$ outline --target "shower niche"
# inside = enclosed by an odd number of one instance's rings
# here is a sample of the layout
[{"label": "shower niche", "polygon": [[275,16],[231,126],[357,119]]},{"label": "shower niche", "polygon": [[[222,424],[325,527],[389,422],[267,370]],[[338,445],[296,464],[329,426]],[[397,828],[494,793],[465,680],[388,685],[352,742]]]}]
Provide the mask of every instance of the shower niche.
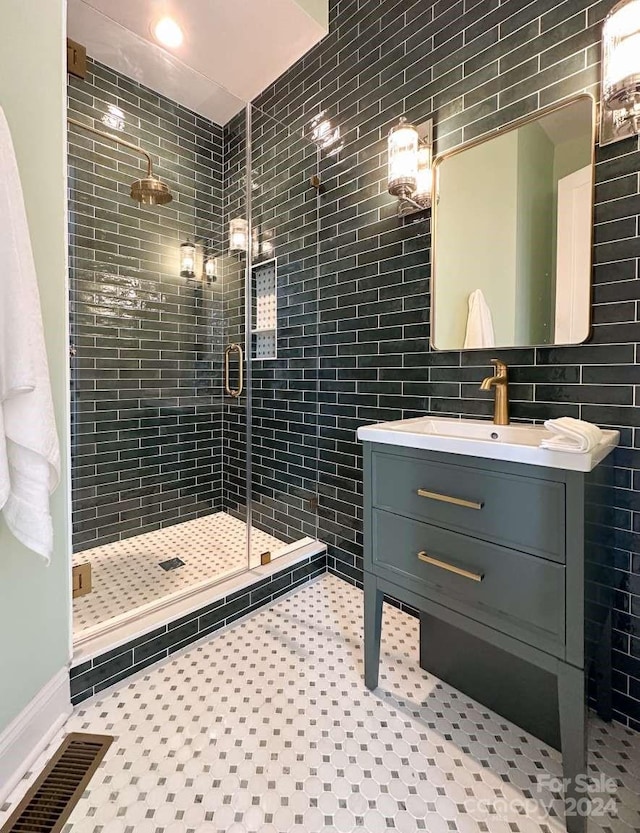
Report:
[{"label": "shower niche", "polygon": [[252,269],[252,288],[253,320],[255,325],[252,331],[252,360],[271,360],[277,358],[277,260],[273,259],[255,265]]}]

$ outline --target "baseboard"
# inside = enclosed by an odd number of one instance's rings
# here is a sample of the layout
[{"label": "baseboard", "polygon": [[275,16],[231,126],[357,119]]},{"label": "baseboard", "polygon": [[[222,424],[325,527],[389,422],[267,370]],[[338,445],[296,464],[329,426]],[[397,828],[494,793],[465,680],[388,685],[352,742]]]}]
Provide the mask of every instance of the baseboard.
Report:
[{"label": "baseboard", "polygon": [[58,672],[38,693],[25,708],[0,735],[0,806],[64,723],[72,711],[70,699],[69,671],[67,666]]}]

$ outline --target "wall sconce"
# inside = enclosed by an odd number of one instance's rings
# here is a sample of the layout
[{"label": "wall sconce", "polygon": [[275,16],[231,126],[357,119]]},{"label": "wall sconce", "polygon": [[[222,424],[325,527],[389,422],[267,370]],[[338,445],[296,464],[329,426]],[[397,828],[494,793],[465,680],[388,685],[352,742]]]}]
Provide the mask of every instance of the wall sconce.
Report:
[{"label": "wall sconce", "polygon": [[[229,226],[229,251],[247,252],[248,248],[248,223],[246,219],[242,218],[235,218],[230,221]],[[261,250],[260,241],[260,229],[254,225],[252,229],[252,239],[251,254],[254,259],[259,258],[261,251],[263,255],[268,251],[273,252],[273,243],[265,244]]]},{"label": "wall sconce", "polygon": [[193,242],[188,240],[180,245],[180,276],[188,281],[194,282],[199,279],[203,284],[209,285],[217,281],[219,274],[219,261],[213,252],[212,244],[210,240],[203,238],[196,238]]},{"label": "wall sconce", "polygon": [[613,7],[605,19],[603,29],[602,64],[602,98],[600,144],[605,145],[636,134],[640,132],[640,0],[623,0]]},{"label": "wall sconce", "polygon": [[196,277],[196,244],[188,241],[180,245],[180,276],[187,279],[192,280]]},{"label": "wall sconce", "polygon": [[417,203],[424,209],[430,208],[432,204],[432,185],[433,181],[432,158],[432,146],[431,141],[428,142],[422,141],[419,146],[418,151],[418,169],[416,190],[413,195],[413,200]]},{"label": "wall sconce", "polygon": [[230,221],[229,226],[229,251],[247,251],[247,246],[248,224],[246,219],[242,218],[235,218]]},{"label": "wall sconce", "polygon": [[261,227],[253,230],[259,233],[253,242],[253,246],[254,258],[273,258],[275,249],[273,240],[275,231],[271,228]]},{"label": "wall sconce", "polygon": [[418,153],[419,137],[417,129],[402,116],[397,126],[391,129],[388,138],[388,187],[389,193],[401,200],[410,198],[416,189],[418,170]]},{"label": "wall sconce", "polygon": [[416,127],[402,117],[397,126],[391,129],[388,138],[388,192],[399,200],[398,211],[401,216],[430,208],[432,200],[432,139],[433,121],[429,120]]},{"label": "wall sconce", "polygon": [[207,284],[211,284],[217,281],[218,277],[218,259],[212,255],[206,255],[204,262],[204,279]]}]

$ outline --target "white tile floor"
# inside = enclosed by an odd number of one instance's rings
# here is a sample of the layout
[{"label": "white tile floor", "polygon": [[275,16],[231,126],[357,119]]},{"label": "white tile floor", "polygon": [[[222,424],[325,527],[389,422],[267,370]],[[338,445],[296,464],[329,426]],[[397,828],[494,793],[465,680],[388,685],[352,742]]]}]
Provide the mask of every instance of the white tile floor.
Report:
[{"label": "white tile floor", "polygon": [[[328,574],[247,619],[77,708],[66,729],[112,734],[116,739],[66,826],[65,833],[273,833],[331,831],[462,833],[555,833],[564,829],[560,795],[545,788],[544,778],[561,776],[560,754],[418,668],[418,623],[407,615],[386,606],[380,687],[374,694],[365,690],[362,679],[362,596],[358,590]],[[617,818],[601,817],[590,822],[589,830],[629,832],[640,829],[640,737],[621,728],[594,722],[591,728],[591,774],[615,778]],[[5,804],[0,813],[0,826],[11,807]],[[26,789],[27,778],[12,800]]]},{"label": "white tile floor", "polygon": [[[222,511],[203,517],[81,552],[73,556],[74,565],[91,562],[93,589],[91,593],[74,600],[74,634],[176,592],[209,580],[220,580],[246,568],[246,523]],[[287,545],[273,536],[253,528],[251,567],[259,565],[261,552],[271,551],[273,559]],[[179,556],[184,565],[167,572],[160,567],[159,563]]]}]

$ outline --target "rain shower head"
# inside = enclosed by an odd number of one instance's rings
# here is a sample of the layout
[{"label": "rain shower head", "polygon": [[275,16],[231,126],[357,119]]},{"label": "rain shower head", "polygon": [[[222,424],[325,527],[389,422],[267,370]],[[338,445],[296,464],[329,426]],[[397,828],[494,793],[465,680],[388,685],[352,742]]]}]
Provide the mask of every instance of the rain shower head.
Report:
[{"label": "rain shower head", "polygon": [[137,180],[132,184],[130,194],[132,198],[140,204],[149,205],[164,205],[170,202],[173,198],[169,188],[166,183],[155,176],[149,171],[150,176]]},{"label": "rain shower head", "polygon": [[153,174],[153,166],[150,154],[141,147],[108,132],[100,130],[69,117],[67,122],[79,128],[112,141],[144,156],[147,162],[147,176],[132,183],[130,194],[132,199],[142,205],[164,205],[170,202],[173,198],[168,185]]}]

